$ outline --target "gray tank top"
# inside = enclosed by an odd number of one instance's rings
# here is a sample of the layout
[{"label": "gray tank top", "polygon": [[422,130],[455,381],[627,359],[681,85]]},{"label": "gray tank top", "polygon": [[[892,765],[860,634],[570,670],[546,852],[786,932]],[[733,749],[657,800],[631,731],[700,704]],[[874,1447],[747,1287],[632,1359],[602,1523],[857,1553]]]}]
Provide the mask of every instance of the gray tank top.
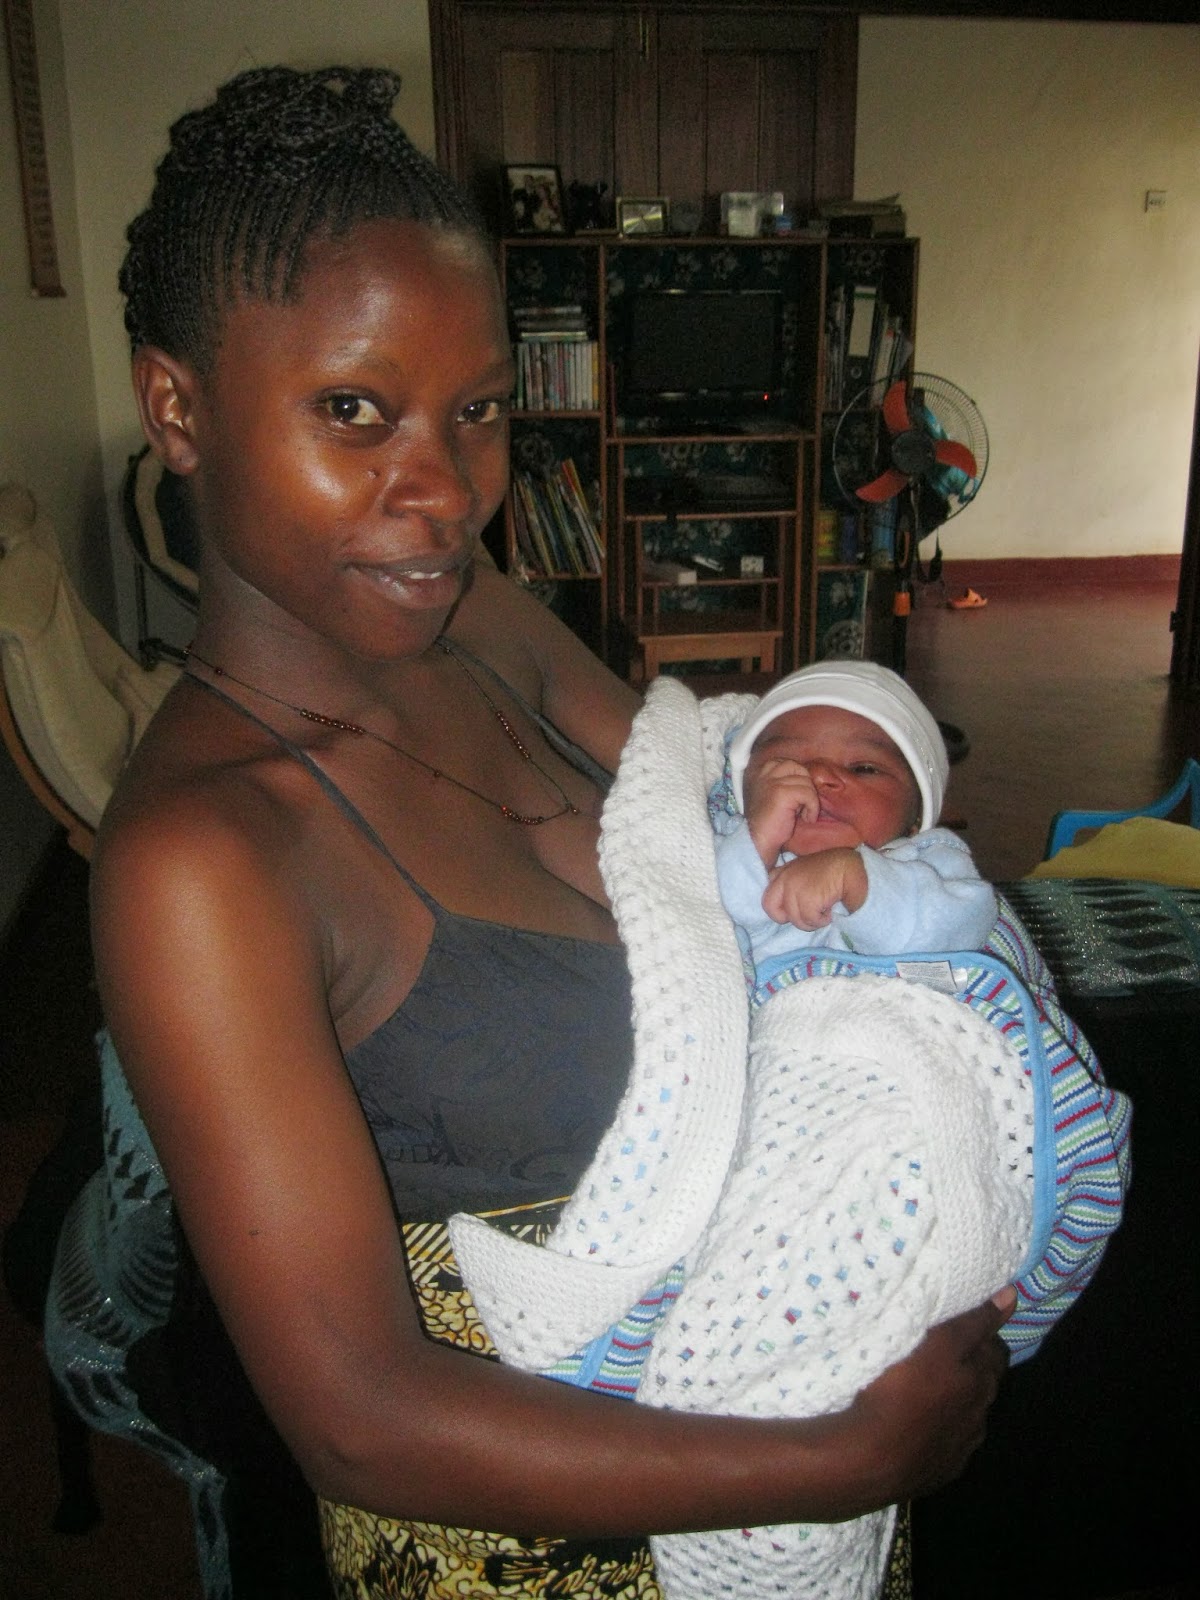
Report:
[{"label": "gray tank top", "polygon": [[[440,905],[389,850],[362,813],[309,754],[213,684],[202,685],[256,724],[308,770],[323,792],[384,857],[428,909],[435,926],[418,980],[396,1011],[345,1056],[346,1065],[388,1177],[398,1216],[405,1220],[440,1220],[459,1210],[481,1211],[552,1199],[569,1194],[582,1174],[614,1116],[633,1058],[629,975],[621,946],[524,930],[453,913]],[[455,646],[474,666],[487,672],[534,719],[561,753],[593,780],[602,780],[601,770],[479,659]]]}]

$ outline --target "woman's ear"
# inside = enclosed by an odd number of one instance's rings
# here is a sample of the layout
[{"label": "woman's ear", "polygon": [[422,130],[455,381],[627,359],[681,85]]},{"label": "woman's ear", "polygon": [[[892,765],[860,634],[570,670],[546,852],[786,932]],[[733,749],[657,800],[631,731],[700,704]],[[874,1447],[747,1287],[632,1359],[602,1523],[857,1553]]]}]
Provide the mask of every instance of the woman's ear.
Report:
[{"label": "woman's ear", "polygon": [[152,449],[170,470],[182,476],[192,474],[199,460],[194,434],[195,412],[200,383],[190,366],[155,346],[142,345],[133,353],[132,376],[135,399],[144,433]]}]

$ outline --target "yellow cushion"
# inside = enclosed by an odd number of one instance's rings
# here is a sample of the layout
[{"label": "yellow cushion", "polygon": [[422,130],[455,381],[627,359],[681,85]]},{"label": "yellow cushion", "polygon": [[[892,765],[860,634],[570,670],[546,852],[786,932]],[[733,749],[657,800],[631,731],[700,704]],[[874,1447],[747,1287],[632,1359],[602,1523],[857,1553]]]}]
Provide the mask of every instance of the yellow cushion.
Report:
[{"label": "yellow cushion", "polygon": [[1027,875],[1033,878],[1103,878],[1136,880],[1200,889],[1200,831],[1183,824],[1147,817],[1138,817],[1102,826],[1093,837],[1083,843],[1065,847],[1048,860],[1042,862]]}]

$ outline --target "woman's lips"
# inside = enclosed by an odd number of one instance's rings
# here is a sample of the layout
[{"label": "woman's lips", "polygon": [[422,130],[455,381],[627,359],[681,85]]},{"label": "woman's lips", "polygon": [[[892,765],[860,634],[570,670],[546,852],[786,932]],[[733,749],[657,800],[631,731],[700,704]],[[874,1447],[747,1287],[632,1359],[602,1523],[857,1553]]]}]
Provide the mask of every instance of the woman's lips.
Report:
[{"label": "woman's lips", "polygon": [[376,565],[360,564],[357,569],[367,579],[386,592],[398,597],[419,598],[428,603],[435,603],[447,597],[456,598],[461,587],[463,574],[471,560],[471,551],[451,557],[414,557],[399,562]]}]

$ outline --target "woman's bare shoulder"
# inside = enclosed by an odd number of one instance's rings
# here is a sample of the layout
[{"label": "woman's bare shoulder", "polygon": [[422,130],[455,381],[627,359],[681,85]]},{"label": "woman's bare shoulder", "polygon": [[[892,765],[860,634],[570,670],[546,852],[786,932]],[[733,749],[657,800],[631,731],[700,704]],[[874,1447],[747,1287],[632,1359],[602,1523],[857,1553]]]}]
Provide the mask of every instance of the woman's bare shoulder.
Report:
[{"label": "woman's bare shoulder", "polygon": [[225,715],[213,719],[208,709],[172,699],[155,720],[122,775],[99,831],[92,866],[92,902],[99,908],[147,903],[149,897],[196,904],[207,892],[235,916],[237,903],[269,886],[273,895],[286,895],[294,877],[288,864],[305,858],[304,835],[308,829],[304,789],[312,781],[283,751],[228,725]]},{"label": "woman's bare shoulder", "polygon": [[640,699],[630,686],[615,676],[554,613],[513,580],[493,568],[476,565],[471,588],[457,611],[449,632],[485,660],[565,733],[609,769],[614,771]]}]

